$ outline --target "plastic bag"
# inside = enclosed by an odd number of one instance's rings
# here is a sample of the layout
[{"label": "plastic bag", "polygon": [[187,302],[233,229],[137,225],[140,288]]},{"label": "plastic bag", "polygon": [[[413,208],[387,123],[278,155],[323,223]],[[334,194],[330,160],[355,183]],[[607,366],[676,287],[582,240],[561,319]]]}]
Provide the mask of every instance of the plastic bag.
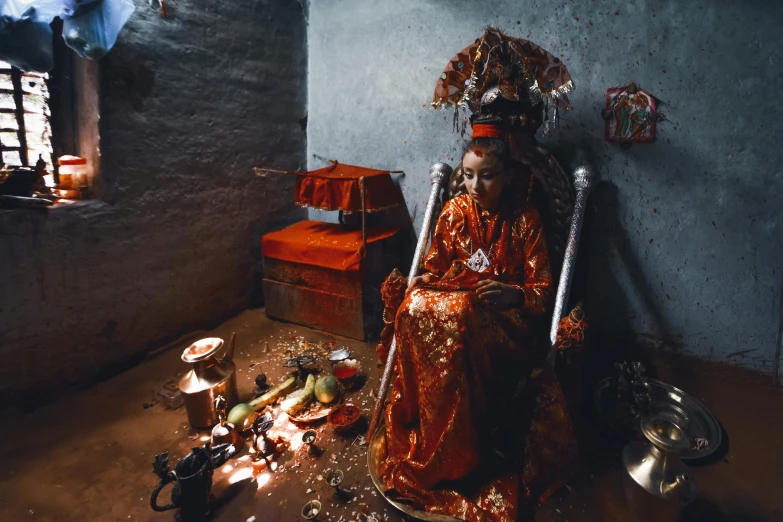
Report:
[{"label": "plastic bag", "polygon": [[63,0],[0,0],[0,60],[5,61],[24,71],[49,72],[53,67],[52,29],[49,25],[62,8]]},{"label": "plastic bag", "polygon": [[[30,7],[35,7],[39,20],[49,23],[63,10],[64,3],[68,0],[4,0],[7,3],[15,3],[19,5],[23,5],[25,10]],[[0,4],[4,1],[0,0]]]},{"label": "plastic bag", "polygon": [[58,16],[64,20],[79,16],[86,13],[99,5],[104,0],[62,0],[63,2],[62,9]]},{"label": "plastic bag", "polygon": [[67,45],[82,57],[97,60],[104,56],[114,45],[119,33],[131,15],[135,10],[135,6],[129,0],[103,0],[100,4],[83,14],[64,20],[63,31],[63,37]]}]

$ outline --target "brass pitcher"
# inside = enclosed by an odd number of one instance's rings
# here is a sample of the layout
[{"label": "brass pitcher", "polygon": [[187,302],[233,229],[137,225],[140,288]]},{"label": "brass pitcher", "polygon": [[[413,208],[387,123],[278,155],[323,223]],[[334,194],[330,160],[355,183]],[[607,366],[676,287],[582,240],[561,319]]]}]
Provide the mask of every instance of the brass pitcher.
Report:
[{"label": "brass pitcher", "polygon": [[684,430],[669,418],[662,416],[647,416],[641,420],[641,430],[647,441],[632,442],[623,450],[623,462],[626,469],[624,476],[624,488],[629,507],[637,522],[673,522],[679,519],[682,508],[694,500],[697,494],[696,485],[679,458],[679,453],[686,448],[689,442]]},{"label": "brass pitcher", "polygon": [[215,407],[215,401],[218,396],[224,396],[228,410],[238,403],[238,398],[236,378],[236,367],[232,361],[236,335],[232,335],[231,341],[223,357],[219,360],[216,354],[224,346],[224,341],[219,338],[209,338],[201,339],[185,349],[181,357],[183,361],[193,365],[191,371],[182,377],[179,383],[179,388],[183,396],[190,424],[196,428],[208,428],[219,422],[218,413]]}]

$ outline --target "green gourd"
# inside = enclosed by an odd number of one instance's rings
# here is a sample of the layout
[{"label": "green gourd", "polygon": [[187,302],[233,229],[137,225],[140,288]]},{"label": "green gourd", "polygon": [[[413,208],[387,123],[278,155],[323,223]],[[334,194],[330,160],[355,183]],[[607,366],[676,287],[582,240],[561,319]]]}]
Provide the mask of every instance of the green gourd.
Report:
[{"label": "green gourd", "polygon": [[316,399],[323,404],[328,404],[334,401],[339,394],[339,389],[337,379],[332,375],[326,375],[319,378],[316,382],[314,391]]},{"label": "green gourd", "polygon": [[287,396],[281,403],[281,410],[291,415],[293,415],[305,407],[312,400],[315,383],[315,378],[311,373],[307,378],[304,388],[296,391]]},{"label": "green gourd", "polygon": [[254,408],[248,404],[244,403],[239,403],[231,409],[227,417],[228,422],[232,424],[241,430],[244,429],[245,422],[248,417],[255,412]]}]

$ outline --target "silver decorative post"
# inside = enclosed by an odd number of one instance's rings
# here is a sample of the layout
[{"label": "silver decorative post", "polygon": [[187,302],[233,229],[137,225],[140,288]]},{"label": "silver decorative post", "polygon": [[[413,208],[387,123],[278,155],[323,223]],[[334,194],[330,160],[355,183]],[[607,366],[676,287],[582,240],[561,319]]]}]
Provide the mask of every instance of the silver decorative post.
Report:
[{"label": "silver decorative post", "polygon": [[[428,242],[430,228],[439,195],[444,182],[448,179],[454,169],[445,163],[436,163],[430,167],[431,191],[429,197],[408,278],[408,286],[417,273]],[[380,417],[385,399],[391,380],[397,347],[395,334],[392,341],[381,381],[375,405],[372,412],[367,439],[369,440],[373,435]]]},{"label": "silver decorative post", "polygon": [[596,180],[592,169],[588,166],[584,165],[578,167],[574,172],[574,186],[576,195],[560,279],[557,290],[555,305],[550,333],[551,348],[547,360],[554,366],[556,355],[556,343],[559,324],[569,297],[571,283],[575,266],[576,256],[588,197],[595,185]]}]

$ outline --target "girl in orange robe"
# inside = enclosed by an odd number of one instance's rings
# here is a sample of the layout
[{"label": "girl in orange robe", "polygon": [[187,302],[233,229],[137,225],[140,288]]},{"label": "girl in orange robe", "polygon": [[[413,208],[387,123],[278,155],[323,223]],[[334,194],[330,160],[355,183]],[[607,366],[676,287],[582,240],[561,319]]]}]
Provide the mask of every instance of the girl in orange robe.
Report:
[{"label": "girl in orange robe", "polygon": [[[380,473],[389,496],[410,501],[420,509],[471,521],[512,521],[521,516],[520,502],[542,492],[533,490],[542,464],[533,443],[524,448],[525,436],[534,428],[531,401],[509,400],[531,392],[528,382],[532,370],[541,365],[546,354],[545,329],[553,289],[545,236],[537,209],[528,202],[532,176],[521,164],[513,161],[504,140],[483,138],[471,140],[462,159],[467,193],[449,200],[437,221],[432,243],[424,262],[423,274],[414,279],[396,316],[395,331],[397,342],[396,377],[385,413],[387,447]],[[552,434],[559,460],[575,450],[570,433]],[[549,414],[566,418],[561,393]],[[499,418],[518,419],[499,433]],[[498,450],[511,432],[511,449]]]}]

